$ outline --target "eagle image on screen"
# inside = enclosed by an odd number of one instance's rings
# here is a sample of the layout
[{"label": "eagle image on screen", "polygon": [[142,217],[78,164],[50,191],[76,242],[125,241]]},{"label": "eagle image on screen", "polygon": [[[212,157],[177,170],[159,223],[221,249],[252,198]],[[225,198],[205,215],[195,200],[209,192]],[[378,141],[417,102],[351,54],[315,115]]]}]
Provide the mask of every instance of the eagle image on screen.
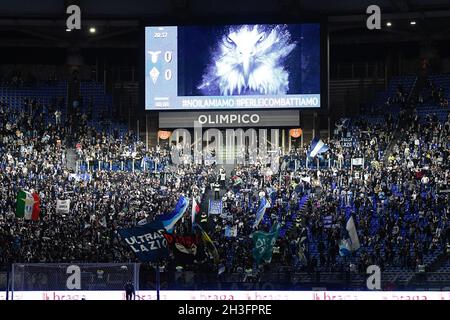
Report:
[{"label": "eagle image on screen", "polygon": [[286,25],[277,25],[273,26],[263,25],[241,25],[228,27],[211,53],[209,61],[202,76],[202,81],[196,88],[204,95],[219,95],[223,96],[240,95],[271,95],[286,94],[289,89],[289,73],[285,65],[286,59],[298,43],[291,40],[291,35]]}]

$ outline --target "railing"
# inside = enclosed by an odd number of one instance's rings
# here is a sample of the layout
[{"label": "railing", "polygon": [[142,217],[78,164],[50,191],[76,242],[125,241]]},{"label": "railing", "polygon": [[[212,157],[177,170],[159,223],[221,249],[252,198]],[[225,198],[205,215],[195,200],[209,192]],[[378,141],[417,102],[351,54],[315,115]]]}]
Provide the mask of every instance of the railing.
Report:
[{"label": "railing", "polygon": [[[322,289],[327,290],[368,290],[367,281],[370,275],[365,273],[349,272],[331,272],[295,273],[287,272],[254,274],[250,273],[226,273],[218,275],[217,273],[200,273],[191,271],[175,272],[164,272],[160,272],[160,290],[255,290],[268,291],[272,290],[279,291],[306,291]],[[431,272],[417,273],[409,271],[397,272],[380,272],[381,291],[402,291],[406,290],[417,291],[449,290],[450,286],[450,272]],[[33,274],[27,272],[26,284],[15,290],[64,290],[65,280],[69,275],[62,273],[58,276],[59,282],[54,281],[54,277],[40,271]],[[81,286],[87,290],[108,290],[121,290],[123,286],[123,274],[118,277],[115,273],[112,277],[105,274],[99,281],[97,273],[93,273],[91,278],[83,274]],[[155,270],[140,266],[139,270],[134,271],[140,276],[136,287],[142,290],[156,290],[156,275]],[[1,271],[0,276],[0,291],[6,291],[7,271]],[[89,281],[97,284],[93,287],[83,281]],[[21,276],[16,273],[15,277],[21,280]],[[78,264],[83,270],[83,264]],[[32,286],[35,281],[36,286]]]},{"label": "railing", "polygon": [[96,160],[86,161],[76,160],[76,171],[79,173],[83,173],[95,171],[127,171],[131,172],[138,171],[142,171],[159,173],[163,172],[168,163],[156,162],[152,160],[142,161],[142,159],[125,159],[120,161],[104,161]]},{"label": "railing", "polygon": [[[418,77],[415,77],[414,81],[410,89],[410,91],[408,95],[407,100],[408,102],[411,101],[412,98],[415,92],[419,92],[416,90],[415,91],[417,84],[418,86]],[[421,82],[420,85],[421,87]]]},{"label": "railing", "polygon": [[[264,290],[289,291],[312,290],[319,287],[329,290],[367,290],[367,274],[345,272],[339,273],[321,273],[317,272],[311,273],[264,273],[259,275],[253,274],[238,273],[217,275],[218,274],[202,274],[190,272],[161,273],[161,290]],[[411,273],[406,277],[399,278],[400,273],[386,273],[381,275],[381,282],[382,288],[387,288],[390,290],[407,288],[413,273]],[[141,289],[151,289],[156,285],[152,277],[148,277],[146,282],[140,283]],[[448,279],[450,285],[450,273]]]}]

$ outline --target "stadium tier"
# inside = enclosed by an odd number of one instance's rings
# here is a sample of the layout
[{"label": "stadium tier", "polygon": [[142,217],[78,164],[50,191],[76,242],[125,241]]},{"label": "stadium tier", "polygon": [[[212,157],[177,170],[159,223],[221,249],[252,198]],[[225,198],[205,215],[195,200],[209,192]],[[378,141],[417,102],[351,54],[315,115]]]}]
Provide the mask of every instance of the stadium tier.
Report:
[{"label": "stadium tier", "polygon": [[[250,281],[264,281],[275,282],[284,289],[298,282],[303,287],[322,285],[360,289],[365,286],[365,269],[374,263],[384,271],[383,286],[394,288],[407,288],[423,281],[418,275],[419,268],[426,268],[431,286],[449,286],[450,279],[445,262],[448,239],[448,142],[449,127],[448,107],[434,106],[448,115],[444,119],[425,114],[423,106],[383,125],[366,117],[341,119],[336,123],[333,138],[323,141],[330,148],[318,158],[319,170],[309,156],[312,146],[293,148],[280,158],[280,172],[264,177],[265,158],[258,164],[235,166],[220,187],[221,212],[217,215],[207,214],[215,183],[221,176],[221,165],[174,165],[169,154],[181,146],[158,146],[147,149],[142,141],[133,135],[118,136],[99,130],[95,117],[87,121],[86,109],[75,110],[75,116],[83,120],[73,125],[64,105],[60,109],[52,104],[54,98],[65,94],[65,83],[24,88],[2,88],[0,115],[1,171],[0,234],[2,263],[122,263],[140,262],[118,235],[118,229],[134,226],[138,223],[158,221],[160,215],[170,212],[181,194],[188,199],[197,198],[200,209],[194,221],[207,230],[220,260],[211,259],[208,246],[199,244],[195,254],[176,252],[163,262],[165,272],[181,272],[168,284],[169,288],[215,288],[217,284],[244,283]],[[261,191],[270,204],[263,215],[257,230],[268,231],[277,220],[280,226],[278,240],[273,245],[272,262],[261,268],[255,263],[251,238],[256,217],[260,214]],[[36,217],[20,216],[18,204],[23,190],[36,195],[39,211]],[[360,246],[355,250],[346,251],[344,243],[349,217],[353,217]],[[188,214],[175,225],[173,233],[180,235],[196,234],[189,207]],[[98,84],[81,85],[81,96],[91,95],[87,88],[102,91]],[[102,99],[100,104],[94,103],[92,113],[97,115],[105,110]],[[68,168],[69,157],[72,153],[76,155],[75,168]],[[355,158],[365,160],[362,168],[351,165]],[[351,147],[344,147],[342,138],[352,137]],[[399,78],[394,83],[407,83],[412,77]],[[450,76],[433,76],[444,84]],[[67,210],[58,207],[64,200],[69,202]],[[198,280],[187,281],[190,273]],[[389,96],[393,91],[389,89],[384,96]]]},{"label": "stadium tier", "polygon": [[133,299],[146,300],[295,299],[415,299],[414,292],[430,299],[450,300],[450,44],[449,40],[450,3],[443,1],[388,1],[368,7],[362,1],[325,1],[263,1],[220,4],[210,0],[172,1],[108,1],[110,8],[100,2],[48,0],[39,4],[18,0],[0,2],[0,235],[0,300]]}]

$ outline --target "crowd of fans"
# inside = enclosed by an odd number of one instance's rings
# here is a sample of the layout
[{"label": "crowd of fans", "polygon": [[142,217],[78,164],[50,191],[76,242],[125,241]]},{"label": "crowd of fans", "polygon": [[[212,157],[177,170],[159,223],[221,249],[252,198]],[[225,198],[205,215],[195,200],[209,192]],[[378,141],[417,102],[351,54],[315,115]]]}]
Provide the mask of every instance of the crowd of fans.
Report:
[{"label": "crowd of fans", "polygon": [[[135,257],[117,235],[117,230],[144,221],[150,222],[158,215],[171,211],[182,193],[188,198],[197,197],[202,205],[198,221],[215,243],[221,260],[217,267],[207,255],[196,257],[195,263],[180,266],[173,256],[165,261],[165,268],[208,271],[220,269],[228,273],[254,273],[257,268],[252,257],[253,244],[250,237],[260,196],[268,197],[271,205],[257,229],[268,231],[276,219],[281,223],[280,237],[274,248],[272,263],[263,267],[276,272],[282,266],[294,271],[329,271],[358,270],[363,272],[368,265],[377,264],[383,269],[392,266],[413,270],[424,263],[424,255],[443,252],[448,242],[449,197],[447,192],[449,180],[449,144],[450,122],[441,123],[431,117],[422,125],[414,112],[404,115],[398,123],[389,115],[384,124],[372,124],[364,120],[344,119],[337,123],[333,137],[324,141],[330,148],[318,161],[307,159],[307,148],[296,147],[281,157],[279,173],[268,172],[266,162],[236,166],[222,186],[223,214],[207,216],[208,204],[215,184],[224,172],[219,165],[184,164],[176,166],[170,163],[170,149],[178,146],[148,148],[132,134],[125,134],[100,132],[87,125],[87,117],[81,114],[61,117],[61,110],[51,111],[52,121],[46,122],[43,108],[30,107],[28,102],[21,108],[13,111],[4,104],[0,104],[0,263],[31,262],[116,262],[135,261]],[[20,189],[38,192],[41,203],[41,217],[38,222],[16,218],[16,195]],[[350,256],[341,257],[339,247],[341,240],[346,237],[345,218],[347,212],[353,213],[362,247]],[[76,151],[78,161],[92,164],[87,175],[80,175],[68,168],[67,152],[70,148]],[[176,225],[175,234],[187,234],[194,232],[188,216]],[[68,214],[55,213],[57,199],[71,199],[71,208]],[[134,170],[134,165],[142,162],[153,161],[152,169]],[[133,162],[132,171],[120,166],[114,169],[112,163],[122,163],[131,158]],[[354,158],[364,159],[352,166]],[[227,229],[235,230],[233,234],[226,233]]]}]

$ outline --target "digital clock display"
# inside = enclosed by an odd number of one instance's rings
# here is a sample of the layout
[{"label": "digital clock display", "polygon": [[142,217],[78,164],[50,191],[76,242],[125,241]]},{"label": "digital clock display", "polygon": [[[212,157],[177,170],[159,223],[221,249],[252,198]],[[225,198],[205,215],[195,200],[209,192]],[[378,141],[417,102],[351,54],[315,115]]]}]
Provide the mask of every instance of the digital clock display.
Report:
[{"label": "digital clock display", "polygon": [[154,38],[166,38],[168,34],[167,32],[155,32],[154,34]]}]

